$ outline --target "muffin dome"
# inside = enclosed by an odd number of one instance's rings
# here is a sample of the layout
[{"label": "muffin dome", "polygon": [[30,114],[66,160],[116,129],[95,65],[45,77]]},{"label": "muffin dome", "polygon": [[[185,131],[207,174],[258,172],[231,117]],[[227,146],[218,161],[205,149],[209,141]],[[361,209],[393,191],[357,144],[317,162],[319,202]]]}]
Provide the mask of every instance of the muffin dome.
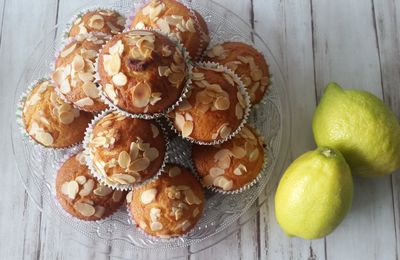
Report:
[{"label": "muffin dome", "polygon": [[207,25],[201,15],[195,11],[189,9],[185,6],[177,1],[173,0],[153,0],[141,9],[135,16],[131,23],[130,28],[133,29],[137,29],[152,28],[161,30],[163,33],[167,33],[176,38],[184,45],[194,60],[197,60],[208,45],[209,38]]},{"label": "muffin dome", "polygon": [[61,100],[57,95],[55,91],[54,86],[49,80],[43,80],[36,84],[28,95],[23,105],[22,119],[27,133],[37,142],[47,147],[58,148],[65,148],[78,143],[82,141],[84,136],[85,130],[93,116],[90,113],[82,112]]},{"label": "muffin dome", "polygon": [[191,90],[188,94],[188,98],[172,111],[169,115],[173,120],[176,130],[185,138],[204,144],[212,144],[216,142],[224,141],[240,127],[245,118],[249,108],[248,99],[246,93],[238,87],[241,83],[236,80],[234,75],[226,70],[222,67],[211,64],[199,64],[193,68],[193,74]]},{"label": "muffin dome", "polygon": [[139,30],[127,32],[115,36],[105,45],[100,54],[98,62],[98,67],[100,79],[100,83],[107,98],[117,107],[129,113],[136,114],[151,114],[160,113],[172,106],[179,100],[186,84],[186,75],[188,67],[184,59],[184,53],[170,40],[166,37],[156,32]]},{"label": "muffin dome", "polygon": [[94,169],[94,174],[111,187],[118,186],[125,189],[129,189],[132,185],[140,183],[156,175],[159,171],[163,164],[166,151],[166,144],[163,133],[155,121],[142,119],[125,117],[117,112],[110,112],[95,123],[91,132],[88,132],[86,138],[87,146],[85,149],[90,158],[88,162]]},{"label": "muffin dome", "polygon": [[78,154],[73,156],[66,161],[59,170],[56,179],[56,190],[57,198],[64,210],[73,216],[80,219],[91,221],[102,219],[107,217],[116,211],[124,202],[126,192],[112,189],[102,185],[91,175],[85,163],[83,153]]},{"label": "muffin dome", "polygon": [[244,43],[238,42],[226,42],[214,46],[207,51],[206,54],[205,60],[219,63],[226,66],[239,75],[243,83],[248,90],[252,105],[259,103],[264,96],[270,82],[269,68],[265,59],[264,56],[252,47]]},{"label": "muffin dome", "polygon": [[60,95],[73,104],[83,110],[90,112],[98,112],[105,109],[107,107],[100,99],[100,92],[94,82],[95,80],[95,68],[94,64],[99,51],[101,47],[109,38],[109,36],[101,34],[85,34],[83,35],[79,35],[63,48],[56,59],[55,66],[55,70],[52,75],[52,77],[58,88]]},{"label": "muffin dome", "polygon": [[192,158],[196,169],[201,179],[204,186],[211,186],[226,191],[236,190],[242,188],[256,179],[262,169],[264,162],[264,145],[261,139],[249,125],[245,125],[239,134],[230,140],[218,146],[208,146],[193,145]]},{"label": "muffin dome", "polygon": [[190,231],[199,220],[203,211],[205,200],[203,189],[195,177],[186,169],[177,165],[168,165],[162,174],[159,179],[150,182],[139,188],[132,191],[132,196],[130,206],[131,215],[139,227],[149,235],[165,238],[180,236]]},{"label": "muffin dome", "polygon": [[71,27],[68,32],[68,37],[74,37],[80,34],[95,33],[103,33],[109,35],[114,35],[122,32],[125,26],[126,21],[124,17],[116,11],[107,9],[97,9],[95,10],[88,11],[76,18],[72,23]]}]

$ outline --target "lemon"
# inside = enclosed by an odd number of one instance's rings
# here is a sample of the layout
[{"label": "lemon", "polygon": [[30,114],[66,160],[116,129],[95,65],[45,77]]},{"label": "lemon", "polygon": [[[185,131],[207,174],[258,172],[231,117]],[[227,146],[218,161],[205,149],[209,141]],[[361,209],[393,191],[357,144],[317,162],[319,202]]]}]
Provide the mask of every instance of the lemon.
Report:
[{"label": "lemon", "polygon": [[351,206],[353,194],[353,182],[350,168],[339,151],[328,148],[319,148],[315,150],[307,152],[294,161],[285,172],[280,181],[275,196],[275,212],[277,221],[288,236],[295,236],[307,239],[315,239],[323,237],[332,232],[339,224],[343,219]]},{"label": "lemon", "polygon": [[365,176],[380,176],[388,174],[400,168],[400,128],[399,123],[394,113],[378,98],[372,94],[365,91],[357,90],[344,90],[335,83],[330,83],[326,88],[323,96],[315,112],[313,120],[313,131],[315,140],[318,146],[325,146],[334,148],[340,151],[346,159],[350,166],[354,174]]}]

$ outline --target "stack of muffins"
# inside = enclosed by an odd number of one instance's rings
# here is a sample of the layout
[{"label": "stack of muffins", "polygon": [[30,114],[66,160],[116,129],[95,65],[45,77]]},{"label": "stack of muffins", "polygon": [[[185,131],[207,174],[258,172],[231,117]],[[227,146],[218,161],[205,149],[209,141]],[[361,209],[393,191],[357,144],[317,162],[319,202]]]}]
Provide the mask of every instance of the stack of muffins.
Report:
[{"label": "stack of muffins", "polygon": [[[28,138],[36,144],[46,149],[62,149],[67,151],[76,146],[83,147],[80,153],[70,155],[58,170],[55,186],[55,193],[61,207],[72,216],[86,222],[104,219],[126,204],[135,225],[148,235],[164,238],[182,236],[191,230],[201,218],[205,203],[204,188],[227,195],[242,192],[256,183],[265,164],[265,146],[260,135],[246,122],[251,106],[260,102],[265,94],[269,84],[269,69],[264,57],[253,47],[241,42],[224,42],[209,47],[209,34],[206,22],[198,12],[175,0],[151,0],[139,10],[134,10],[128,20],[116,10],[101,8],[87,10],[74,18],[69,27],[64,44],[56,55],[52,73],[33,83],[21,99],[22,127]],[[192,143],[192,169],[169,163],[168,156],[173,156],[169,142],[175,135]]]}]

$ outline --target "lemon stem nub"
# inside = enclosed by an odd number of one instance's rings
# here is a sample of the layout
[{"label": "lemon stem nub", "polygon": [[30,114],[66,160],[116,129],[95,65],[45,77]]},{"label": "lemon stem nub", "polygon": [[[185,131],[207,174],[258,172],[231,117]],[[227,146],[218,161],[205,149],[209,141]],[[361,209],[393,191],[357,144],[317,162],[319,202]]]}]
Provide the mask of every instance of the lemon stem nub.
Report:
[{"label": "lemon stem nub", "polygon": [[336,154],[334,150],[329,148],[321,148],[321,152],[324,156],[328,158],[332,158],[336,156]]}]

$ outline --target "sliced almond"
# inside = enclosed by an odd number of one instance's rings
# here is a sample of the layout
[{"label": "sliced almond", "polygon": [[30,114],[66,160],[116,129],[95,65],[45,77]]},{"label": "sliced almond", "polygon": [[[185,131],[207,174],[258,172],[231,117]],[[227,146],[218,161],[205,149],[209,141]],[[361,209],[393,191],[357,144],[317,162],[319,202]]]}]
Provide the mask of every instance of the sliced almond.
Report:
[{"label": "sliced almond", "polygon": [[97,146],[101,146],[105,145],[107,141],[106,137],[102,136],[98,136],[98,137],[93,138],[91,142],[93,144]]},{"label": "sliced almond", "polygon": [[61,189],[62,194],[69,196],[68,195],[68,186],[69,182],[66,182],[62,184]]},{"label": "sliced almond", "polygon": [[153,188],[152,189],[148,189],[143,192],[142,191],[141,198],[141,202],[144,204],[148,204],[152,202],[155,198],[157,194],[157,189]]},{"label": "sliced almond", "polygon": [[93,98],[95,99],[99,97],[100,94],[99,91],[96,86],[93,82],[87,82],[82,85],[82,88],[84,92],[88,97]]},{"label": "sliced almond", "polygon": [[182,82],[185,76],[186,75],[182,72],[173,72],[175,73],[171,73],[168,77],[169,82],[175,85],[179,86]]},{"label": "sliced almond", "polygon": [[99,185],[93,192],[95,195],[103,197],[107,196],[113,192],[113,190],[112,189],[108,187],[103,185]]},{"label": "sliced almond", "polygon": [[103,214],[104,216],[105,211],[105,207],[101,206],[97,205],[99,206],[95,206],[95,211],[94,216],[98,218],[102,218]]},{"label": "sliced almond", "polygon": [[168,23],[165,19],[161,18],[160,18],[158,19],[157,19],[156,23],[158,27],[162,32],[166,33],[170,33],[170,28]]},{"label": "sliced almond", "polygon": [[95,209],[92,205],[85,203],[78,202],[74,204],[74,209],[76,210],[81,214],[86,217],[89,217],[94,215],[95,213]]},{"label": "sliced almond", "polygon": [[61,123],[66,124],[66,125],[71,123],[73,122],[75,117],[73,113],[71,112],[63,112],[59,114],[59,118]]},{"label": "sliced almond", "polygon": [[85,64],[84,60],[81,55],[76,55],[73,60],[72,62],[72,66],[75,71],[77,72],[81,72],[84,68]]},{"label": "sliced almond", "polygon": [[259,156],[259,151],[257,148],[255,149],[250,153],[249,157],[249,161],[252,162],[253,162],[257,160]]},{"label": "sliced almond", "polygon": [[220,137],[223,139],[227,138],[231,133],[232,129],[228,126],[226,125],[222,127],[220,131]]},{"label": "sliced almond", "polygon": [[236,158],[241,159],[246,156],[246,150],[241,147],[237,146],[234,146],[234,147],[230,149],[232,155]]},{"label": "sliced almond", "polygon": [[101,30],[104,26],[104,18],[100,15],[98,15],[96,14],[89,18],[88,25],[92,28],[97,30]]},{"label": "sliced almond", "polygon": [[197,207],[193,210],[192,215],[194,218],[197,217],[200,212],[199,208]]},{"label": "sliced almond", "polygon": [[184,123],[185,125],[185,120],[184,116],[178,113],[175,113],[175,126],[176,126],[178,130],[183,131]]},{"label": "sliced almond", "polygon": [[138,147],[136,142],[131,142],[130,149],[130,155],[131,161],[135,160],[137,158],[139,151]]},{"label": "sliced almond", "polygon": [[141,158],[132,162],[130,168],[132,171],[139,172],[145,170],[149,167],[150,163],[150,160],[147,158]]},{"label": "sliced almond", "polygon": [[213,177],[210,175],[206,175],[206,176],[202,178],[202,182],[204,186],[208,187],[213,185],[214,177]]},{"label": "sliced almond", "polygon": [[163,226],[160,222],[152,222],[150,226],[151,230],[154,231],[158,231],[162,230]]},{"label": "sliced almond", "polygon": [[185,197],[185,201],[189,204],[187,205],[198,205],[202,203],[202,201],[195,195],[193,191],[189,189],[190,190],[185,190],[184,193]]},{"label": "sliced almond", "polygon": [[121,40],[118,40],[114,45],[109,48],[109,53],[112,55],[117,55],[121,56],[124,50],[124,46]]},{"label": "sliced almond", "polygon": [[185,137],[189,137],[192,134],[194,126],[193,122],[191,121],[185,121],[184,125],[183,123],[182,133],[182,137],[187,138]]},{"label": "sliced almond", "polygon": [[167,76],[169,76],[171,72],[171,68],[170,70],[169,66],[158,66],[158,73],[160,77]]},{"label": "sliced almond", "polygon": [[131,203],[132,201],[133,196],[133,192],[131,191],[126,195],[126,199],[127,203]]},{"label": "sliced almond", "polygon": [[75,105],[79,107],[91,106],[95,103],[94,102],[90,97],[87,97],[83,98],[73,103],[75,104]]},{"label": "sliced almond", "polygon": [[191,225],[190,221],[186,220],[185,221],[178,225],[178,227],[179,227],[184,231],[186,231]]},{"label": "sliced almond", "polygon": [[233,181],[229,180],[223,176],[218,176],[220,177],[215,178],[213,184],[215,186],[222,188],[224,190],[228,190],[232,189],[233,185]]},{"label": "sliced almond", "polygon": [[81,175],[79,177],[78,175],[75,179],[76,182],[81,185],[85,184],[87,180],[85,176]]},{"label": "sliced almond", "polygon": [[124,73],[120,72],[116,74],[112,77],[112,79],[113,83],[118,86],[125,86],[127,83],[127,77]]},{"label": "sliced almond", "polygon": [[128,174],[113,174],[112,177],[113,180],[121,184],[131,184],[135,182],[136,182],[136,178]]},{"label": "sliced almond", "polygon": [[254,69],[256,70],[252,70],[251,73],[251,77],[253,81],[257,81],[261,80],[262,76],[262,71],[259,69]]},{"label": "sliced almond", "polygon": [[89,195],[92,191],[94,187],[94,183],[95,184],[93,180],[91,179],[90,179],[83,185],[83,189],[81,191],[80,189],[79,195],[83,197]]},{"label": "sliced almond", "polygon": [[73,44],[69,47],[68,48],[63,50],[60,54],[61,57],[63,58],[67,56],[72,53],[75,49],[77,44],[75,43]]},{"label": "sliced almond", "polygon": [[223,171],[225,170],[217,167],[214,167],[209,170],[209,174],[214,178],[218,176],[223,175],[225,171]]},{"label": "sliced almond", "polygon": [[133,91],[134,101],[133,99],[133,104],[135,107],[142,108],[146,107],[149,104],[151,96],[151,89],[149,85],[145,82],[144,83],[140,83],[135,86]]},{"label": "sliced almond", "polygon": [[219,97],[215,100],[214,105],[217,110],[227,110],[229,108],[230,104],[230,102],[228,98],[226,97]]},{"label": "sliced almond", "polygon": [[123,192],[119,190],[116,190],[113,192],[112,199],[114,202],[119,202],[122,198]]},{"label": "sliced almond", "polygon": [[125,151],[121,151],[119,154],[118,159],[118,163],[120,167],[126,169],[130,165],[131,159],[130,155],[129,153]]},{"label": "sliced almond", "polygon": [[54,140],[52,136],[49,133],[45,132],[40,132],[36,133],[35,137],[38,141],[39,142],[46,146],[49,146],[53,144]]},{"label": "sliced almond", "polygon": [[181,169],[179,167],[175,166],[171,168],[170,168],[168,172],[170,178],[171,176],[171,178],[177,176],[181,174]]},{"label": "sliced almond", "polygon": [[79,190],[79,186],[77,182],[73,180],[68,183],[67,192],[68,190],[68,197],[71,199],[75,199],[76,195],[77,194]]},{"label": "sliced almond", "polygon": [[191,18],[189,18],[186,22],[186,29],[191,32],[196,32],[194,20]]},{"label": "sliced almond", "polygon": [[243,119],[244,113],[242,106],[241,107],[240,103],[237,103],[235,107],[235,115],[238,120],[239,120]]},{"label": "sliced almond", "polygon": [[60,92],[64,94],[69,94],[67,93],[71,92],[71,87],[69,81],[70,80],[65,79],[65,80],[61,82],[60,88]]},{"label": "sliced almond", "polygon": [[234,174],[239,176],[245,174],[247,172],[247,168],[242,164],[239,164],[234,170],[234,172],[233,170]]},{"label": "sliced almond", "polygon": [[160,132],[159,133],[159,128],[153,124],[151,124],[151,128],[153,136],[153,138],[159,137],[158,136]]},{"label": "sliced almond", "polygon": [[147,150],[143,153],[143,156],[147,158],[151,161],[153,161],[157,158],[159,157],[159,152],[157,148],[151,147],[153,148],[151,148]]},{"label": "sliced almond", "polygon": [[161,212],[162,211],[158,208],[151,208],[150,211],[150,217],[153,222],[156,222],[160,216]]}]

